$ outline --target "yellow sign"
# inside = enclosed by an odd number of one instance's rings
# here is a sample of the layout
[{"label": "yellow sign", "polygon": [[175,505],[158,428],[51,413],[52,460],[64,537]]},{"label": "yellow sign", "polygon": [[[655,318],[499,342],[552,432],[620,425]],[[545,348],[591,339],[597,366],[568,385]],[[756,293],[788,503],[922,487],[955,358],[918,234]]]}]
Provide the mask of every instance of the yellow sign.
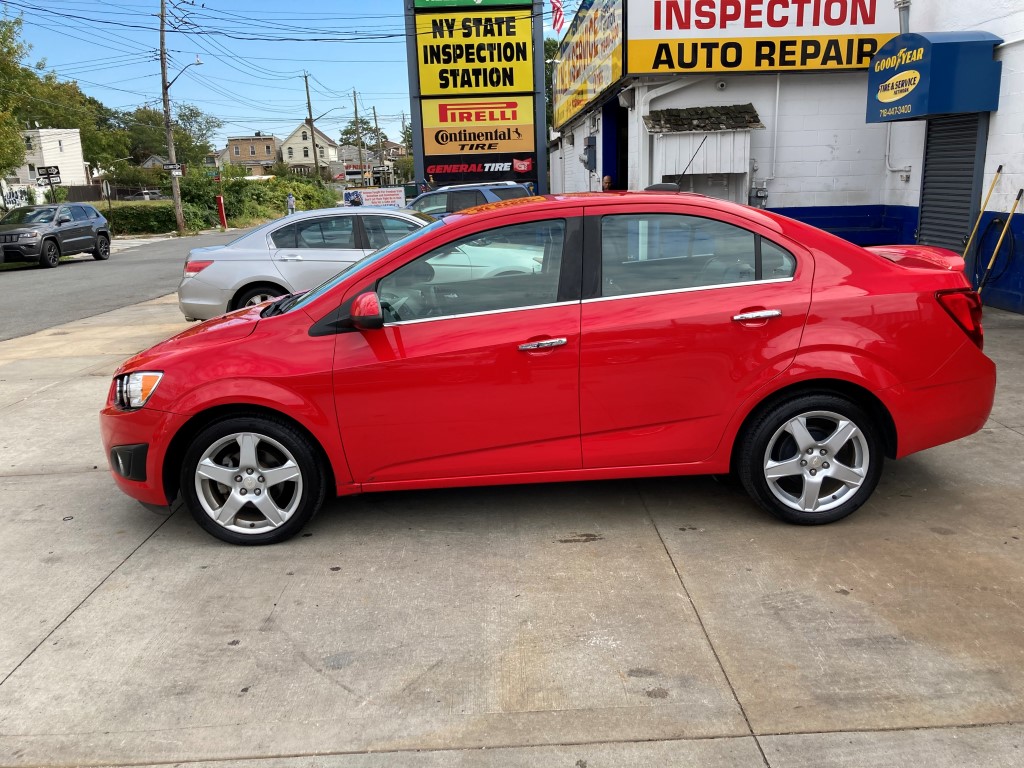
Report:
[{"label": "yellow sign", "polygon": [[897,74],[879,86],[876,97],[879,102],[888,103],[900,100],[912,92],[921,80],[920,73],[915,70],[906,70]]},{"label": "yellow sign", "polygon": [[527,92],[534,91],[532,40],[532,15],[529,9],[504,10],[496,9],[489,12],[440,13],[418,14],[416,19],[418,64],[421,96],[435,96]]},{"label": "yellow sign", "polygon": [[553,95],[553,126],[560,127],[621,78],[623,73],[623,0],[587,0],[581,6],[559,48],[558,60],[553,71],[552,87]]},{"label": "yellow sign", "polygon": [[534,101],[532,97],[497,96],[438,100],[422,99],[422,111],[425,155],[435,155],[507,153],[533,152],[535,148],[534,127]]}]

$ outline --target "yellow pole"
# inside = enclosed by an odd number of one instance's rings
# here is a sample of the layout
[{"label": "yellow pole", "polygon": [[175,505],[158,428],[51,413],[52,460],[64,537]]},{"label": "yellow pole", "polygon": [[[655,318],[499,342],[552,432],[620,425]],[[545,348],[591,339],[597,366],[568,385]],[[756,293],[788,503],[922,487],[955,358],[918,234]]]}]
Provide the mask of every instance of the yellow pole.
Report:
[{"label": "yellow pole", "polygon": [[987,267],[984,277],[979,285],[978,291],[979,297],[987,281],[1006,233],[1009,229],[1011,220],[1024,194],[1024,189],[1020,189],[1005,223],[999,239]]},{"label": "yellow pole", "polygon": [[996,172],[978,216],[976,222],[968,240],[962,255],[962,258],[966,260],[966,256],[968,252],[979,227],[982,217],[987,209],[989,201],[1002,170],[1003,165],[999,165]]}]

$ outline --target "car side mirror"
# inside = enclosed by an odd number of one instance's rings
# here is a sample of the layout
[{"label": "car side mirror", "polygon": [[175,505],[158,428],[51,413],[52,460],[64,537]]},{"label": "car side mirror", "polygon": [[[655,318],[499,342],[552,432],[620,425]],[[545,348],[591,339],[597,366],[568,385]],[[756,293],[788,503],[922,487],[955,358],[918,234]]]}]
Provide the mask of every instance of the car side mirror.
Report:
[{"label": "car side mirror", "polygon": [[67,214],[62,214],[58,216],[57,222],[58,226],[60,224],[68,223],[72,221],[72,217]]},{"label": "car side mirror", "polygon": [[353,324],[358,330],[370,330],[382,328],[384,323],[383,313],[378,295],[374,292],[370,291],[361,294],[354,299],[351,306],[350,317]]}]

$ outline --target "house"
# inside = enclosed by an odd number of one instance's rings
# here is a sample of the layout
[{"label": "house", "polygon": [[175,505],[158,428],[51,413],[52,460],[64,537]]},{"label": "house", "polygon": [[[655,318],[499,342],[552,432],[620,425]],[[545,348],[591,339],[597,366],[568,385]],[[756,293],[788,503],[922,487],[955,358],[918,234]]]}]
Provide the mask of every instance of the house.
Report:
[{"label": "house", "polygon": [[227,142],[228,162],[233,165],[245,166],[249,175],[262,175],[281,159],[281,140],[272,135],[256,131],[252,136],[229,137]]},{"label": "house", "polygon": [[86,185],[90,183],[90,177],[83,155],[79,129],[57,129],[37,128],[20,132],[25,144],[25,162],[6,180],[12,184],[39,184],[39,175],[36,170],[41,166],[59,168],[61,186]]},{"label": "house", "polygon": [[209,168],[214,168],[219,169],[229,164],[230,149],[226,147],[220,150],[216,150],[207,154],[204,159],[204,167]]},{"label": "house", "polygon": [[144,161],[140,165],[141,168],[152,169],[162,169],[164,164],[170,161],[165,157],[157,155],[151,155]]},{"label": "house", "polygon": [[[338,144],[328,136],[314,127],[312,141],[310,129],[307,122],[303,122],[282,142],[282,156],[285,163],[294,171],[301,173],[310,173],[317,163],[322,167],[328,167],[339,161]],[[313,157],[313,142],[316,146],[316,158]]]}]

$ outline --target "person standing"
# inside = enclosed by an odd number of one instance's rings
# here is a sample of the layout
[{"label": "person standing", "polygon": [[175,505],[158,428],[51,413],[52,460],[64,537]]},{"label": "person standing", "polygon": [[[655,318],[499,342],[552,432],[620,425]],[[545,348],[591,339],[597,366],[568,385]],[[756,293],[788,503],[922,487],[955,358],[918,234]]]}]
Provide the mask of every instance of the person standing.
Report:
[{"label": "person standing", "polygon": [[295,213],[295,198],[293,194],[289,192],[286,199],[287,210],[287,214],[291,215]]}]

